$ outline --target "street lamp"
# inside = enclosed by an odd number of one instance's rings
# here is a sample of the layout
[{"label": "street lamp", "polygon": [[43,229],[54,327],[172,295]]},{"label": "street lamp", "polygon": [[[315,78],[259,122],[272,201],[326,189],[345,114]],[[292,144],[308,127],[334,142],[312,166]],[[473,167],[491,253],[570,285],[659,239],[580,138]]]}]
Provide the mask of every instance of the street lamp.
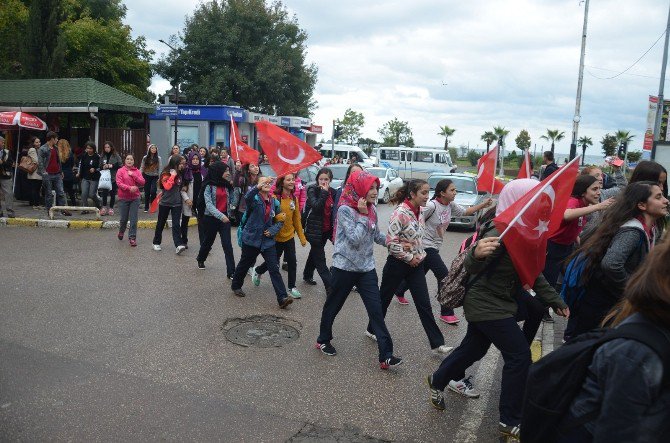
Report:
[{"label": "street lamp", "polygon": [[[177,108],[177,112],[175,116],[174,140],[174,145],[177,145],[178,135],[178,117],[179,113],[178,109],[179,105],[179,84],[178,80],[175,75],[175,100]],[[167,46],[177,54],[178,50],[160,38],[159,41]]]}]

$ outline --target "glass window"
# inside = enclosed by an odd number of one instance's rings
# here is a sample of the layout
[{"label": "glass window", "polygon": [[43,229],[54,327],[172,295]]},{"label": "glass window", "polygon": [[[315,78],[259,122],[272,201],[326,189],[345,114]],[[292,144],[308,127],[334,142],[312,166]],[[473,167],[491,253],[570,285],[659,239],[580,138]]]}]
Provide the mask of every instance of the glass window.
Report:
[{"label": "glass window", "polygon": [[454,184],[458,192],[470,194],[476,194],[477,191],[474,178],[469,178],[454,176],[433,176],[428,179],[430,188],[434,190],[438,182],[444,179],[450,179]]},{"label": "glass window", "polygon": [[406,153],[405,151],[401,151],[400,154],[400,158],[402,162],[403,160],[403,163],[406,159]]},{"label": "glass window", "polygon": [[431,152],[421,151],[415,151],[415,156],[414,154],[415,161],[419,162],[423,162],[432,163],[433,161],[433,155]]},{"label": "glass window", "polygon": [[435,162],[438,163],[445,163],[445,155],[440,153],[435,155]]},{"label": "glass window", "polygon": [[381,150],[381,159],[386,160],[398,160],[399,156],[399,152],[396,150]]}]

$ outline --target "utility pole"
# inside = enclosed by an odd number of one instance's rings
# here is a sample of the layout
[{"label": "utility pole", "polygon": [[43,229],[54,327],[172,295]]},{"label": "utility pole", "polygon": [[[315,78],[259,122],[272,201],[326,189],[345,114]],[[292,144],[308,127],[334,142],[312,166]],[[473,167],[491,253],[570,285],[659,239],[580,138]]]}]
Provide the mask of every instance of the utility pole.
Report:
[{"label": "utility pole", "polygon": [[584,1],[585,6],[583,27],[581,47],[581,51],[579,69],[578,82],[575,111],[573,119],[573,123],[572,140],[570,150],[570,161],[576,157],[579,123],[581,118],[580,113],[583,78],[585,52],[585,48],[587,32],[588,16],[589,0]]},{"label": "utility pole", "polygon": [[[662,65],[661,68],[661,76],[660,80],[656,116],[654,130],[654,143],[660,141],[660,129],[663,110],[664,92],[664,86],[666,71],[670,30],[670,10],[669,10],[667,26],[666,25],[665,41]],[[651,151],[655,153],[655,149]]]}]

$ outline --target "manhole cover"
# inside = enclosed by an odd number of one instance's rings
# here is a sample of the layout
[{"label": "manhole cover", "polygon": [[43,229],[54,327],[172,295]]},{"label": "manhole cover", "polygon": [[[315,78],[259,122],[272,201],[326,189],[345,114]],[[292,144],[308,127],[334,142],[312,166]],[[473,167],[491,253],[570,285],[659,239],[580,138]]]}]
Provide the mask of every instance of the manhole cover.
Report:
[{"label": "manhole cover", "polygon": [[[230,319],[226,321],[222,327],[226,339],[236,344],[247,347],[258,347],[262,348],[273,347],[280,347],[298,339],[300,335],[299,328],[301,324],[278,317],[269,315],[267,316],[255,316],[244,318]],[[295,324],[290,326],[289,322]]]}]

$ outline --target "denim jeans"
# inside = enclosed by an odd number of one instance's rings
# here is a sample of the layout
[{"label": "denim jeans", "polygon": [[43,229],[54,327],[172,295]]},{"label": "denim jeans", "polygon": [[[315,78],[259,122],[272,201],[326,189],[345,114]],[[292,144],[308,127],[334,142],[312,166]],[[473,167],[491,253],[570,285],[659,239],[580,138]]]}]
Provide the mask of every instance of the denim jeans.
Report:
[{"label": "denim jeans", "polygon": [[94,206],[101,209],[101,201],[97,194],[98,181],[96,180],[81,179],[81,197],[82,195],[81,205],[85,207],[88,206],[88,198],[90,197],[94,202]]},{"label": "denim jeans", "polygon": [[130,221],[129,238],[136,238],[137,230],[138,215],[140,200],[139,198],[132,200],[126,200],[120,199],[118,203],[118,209],[120,217],[120,225],[119,232],[125,232],[129,220]]},{"label": "denim jeans", "polygon": [[206,261],[218,233],[221,243],[225,256],[227,276],[232,277],[235,271],[235,263],[231,238],[231,227],[230,223],[225,223],[215,217],[207,215],[203,217],[199,220],[199,224],[203,225],[203,232],[204,234],[197,258],[197,261]]},{"label": "denim jeans", "polygon": [[13,205],[14,200],[13,189],[13,180],[10,178],[6,179],[0,179],[0,195],[3,199],[2,210],[7,210],[9,216],[14,214]]},{"label": "denim jeans", "polygon": [[231,286],[232,290],[241,289],[246,275],[249,269],[253,266],[258,255],[262,255],[267,265],[273,287],[277,296],[277,300],[280,305],[287,296],[287,291],[280,273],[277,259],[276,250],[273,246],[263,250],[244,244],[242,245],[242,254],[239,262],[235,270]]},{"label": "denim jeans", "polygon": [[485,356],[491,344],[501,351],[504,361],[502,376],[502,383],[499,404],[500,421],[507,425],[515,426],[521,423],[522,404],[528,372],[531,362],[530,348],[522,332],[513,317],[503,319],[468,323],[466,334],[461,343],[451,354],[444,359],[437,371],[433,373],[432,385],[437,389],[443,390],[450,380],[461,378],[467,368]]},{"label": "denim jeans", "polygon": [[172,236],[175,247],[182,245],[180,228],[181,214],[182,209],[181,205],[172,207],[159,205],[157,223],[153,243],[155,245],[160,245],[162,241],[162,233],[169,215],[171,215],[172,221]]},{"label": "denim jeans", "polygon": [[[425,275],[430,271],[432,271],[438,283],[438,292],[440,288],[442,280],[448,275],[449,270],[443,261],[437,249],[433,248],[426,248],[425,251],[427,255],[423,263]],[[398,296],[404,296],[408,288],[408,286],[405,280],[399,286],[394,293]],[[441,305],[441,316],[454,316],[454,310]]]},{"label": "denim jeans", "polygon": [[63,181],[60,173],[54,174],[49,174],[45,172],[42,176],[44,188],[45,188],[45,206],[48,211],[53,205],[53,199],[52,190],[56,190],[56,206],[62,206],[66,205],[65,195],[63,185]]},{"label": "denim jeans", "polygon": [[[276,242],[275,246],[277,253],[277,259],[279,260],[283,254],[288,266],[288,289],[294,288],[296,284],[297,264],[295,242],[294,237],[284,242]],[[260,275],[266,272],[268,268],[265,262],[256,268],[256,272]]]},{"label": "denim jeans", "polygon": [[[383,270],[380,292],[384,317],[396,290],[402,281],[405,280],[408,286],[414,302],[415,306],[423,327],[427,335],[431,349],[434,349],[445,344],[443,335],[435,321],[432,311],[423,265],[423,263],[416,267],[412,267],[403,261],[389,255]],[[367,331],[372,332],[370,323]]]},{"label": "denim jeans", "polygon": [[327,298],[322,311],[320,326],[320,334],[317,340],[318,343],[329,343],[332,339],[332,327],[335,319],[342,308],[353,287],[355,285],[363,302],[369,318],[371,332],[376,335],[379,352],[379,362],[383,361],[393,356],[393,343],[385,323],[378,286],[378,278],[375,270],[364,272],[353,272],[331,267],[332,282],[331,291]]}]

